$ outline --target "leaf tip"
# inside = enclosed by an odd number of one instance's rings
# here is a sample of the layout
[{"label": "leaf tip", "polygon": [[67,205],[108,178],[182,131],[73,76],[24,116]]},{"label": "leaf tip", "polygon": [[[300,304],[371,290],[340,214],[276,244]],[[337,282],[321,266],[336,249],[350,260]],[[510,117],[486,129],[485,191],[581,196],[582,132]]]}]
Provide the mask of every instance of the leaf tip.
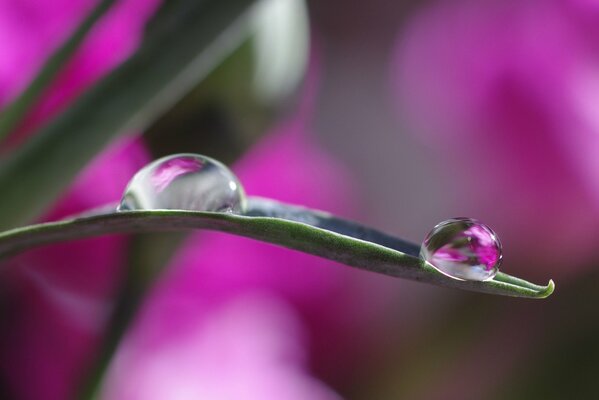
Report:
[{"label": "leaf tip", "polygon": [[543,299],[548,297],[553,293],[555,289],[555,285],[554,280],[550,279],[547,285],[543,290],[539,292],[537,298]]}]

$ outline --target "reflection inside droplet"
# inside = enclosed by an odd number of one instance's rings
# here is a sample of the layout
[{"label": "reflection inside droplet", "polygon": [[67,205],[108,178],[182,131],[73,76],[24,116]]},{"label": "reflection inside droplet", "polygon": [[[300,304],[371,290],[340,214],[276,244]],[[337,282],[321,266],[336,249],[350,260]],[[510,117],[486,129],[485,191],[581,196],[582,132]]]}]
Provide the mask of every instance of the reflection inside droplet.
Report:
[{"label": "reflection inside droplet", "polygon": [[461,280],[485,281],[493,278],[498,271],[502,260],[501,245],[497,236],[488,226],[470,218],[453,218],[436,225],[426,237],[422,245],[420,254],[422,258],[442,273],[450,277]]},{"label": "reflection inside droplet", "polygon": [[127,187],[117,210],[136,210],[169,209],[241,213],[245,206],[245,195],[242,187],[237,178],[229,168],[217,161],[205,156],[193,154],[176,154],[159,159],[144,167],[132,178]]}]

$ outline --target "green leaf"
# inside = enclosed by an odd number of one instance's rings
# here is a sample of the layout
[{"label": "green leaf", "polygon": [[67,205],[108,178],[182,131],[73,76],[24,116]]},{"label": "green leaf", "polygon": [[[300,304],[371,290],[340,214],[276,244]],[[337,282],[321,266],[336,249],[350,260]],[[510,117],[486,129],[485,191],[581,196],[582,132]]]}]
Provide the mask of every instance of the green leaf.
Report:
[{"label": "green leaf", "polygon": [[205,229],[221,231],[279,245],[339,262],[355,267],[396,277],[414,280],[442,286],[499,295],[530,298],[545,298],[554,291],[554,283],[550,280],[547,286],[540,286],[500,272],[494,279],[485,282],[455,280],[444,275],[418,257],[418,246],[367,227],[321,212],[252,197],[247,215],[191,211],[165,210],[113,212],[77,217],[66,220],[23,227],[0,233],[0,257],[10,255],[33,247],[56,242],[114,233],[130,233],[160,231],[175,231],[193,229]]},{"label": "green leaf", "polygon": [[64,65],[71,57],[79,47],[97,21],[108,11],[115,2],[115,0],[102,0],[87,16],[64,43],[56,49],[42,67],[38,74],[25,90],[11,103],[4,109],[0,115],[0,141],[6,137],[16,125],[25,115],[52,81]]},{"label": "green leaf", "polygon": [[4,162],[0,171],[0,187],[2,191],[0,206],[0,229],[5,229],[27,223],[40,215],[58,196],[87,162],[115,137],[128,131],[143,129],[156,119],[208,73],[226,55],[240,42],[248,28],[241,20],[252,1],[248,0],[216,1],[187,0],[175,2],[172,7],[184,7],[185,13],[171,9],[163,19],[164,24],[157,24],[137,52],[121,66],[99,82],[68,109]]}]

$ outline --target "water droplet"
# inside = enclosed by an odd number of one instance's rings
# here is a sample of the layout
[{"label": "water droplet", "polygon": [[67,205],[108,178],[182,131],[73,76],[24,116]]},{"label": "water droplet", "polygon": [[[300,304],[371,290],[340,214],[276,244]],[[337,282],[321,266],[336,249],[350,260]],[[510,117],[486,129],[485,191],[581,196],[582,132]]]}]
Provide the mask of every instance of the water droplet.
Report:
[{"label": "water droplet", "polygon": [[493,278],[497,273],[502,260],[501,244],[496,234],[486,225],[476,220],[468,218],[453,218],[437,224],[426,237],[422,245],[420,254],[423,259],[445,275],[460,280],[486,281]]},{"label": "water droplet", "polygon": [[117,210],[135,210],[170,209],[237,213],[243,211],[245,204],[245,196],[243,188],[237,178],[230,169],[221,163],[211,158],[195,154],[176,154],[156,160],[138,171],[128,184],[120,204]]}]

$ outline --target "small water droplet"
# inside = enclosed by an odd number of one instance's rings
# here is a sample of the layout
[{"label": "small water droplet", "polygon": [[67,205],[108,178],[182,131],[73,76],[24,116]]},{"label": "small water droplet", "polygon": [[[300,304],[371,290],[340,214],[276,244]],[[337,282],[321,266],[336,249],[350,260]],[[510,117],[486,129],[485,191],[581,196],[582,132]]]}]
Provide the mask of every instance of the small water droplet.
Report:
[{"label": "small water droplet", "polygon": [[159,159],[146,166],[136,173],[129,183],[121,200],[118,210],[142,210],[165,209],[187,210],[237,213],[243,211],[245,204],[245,194],[239,181],[232,171],[220,162],[205,156],[194,154],[176,154]]},{"label": "small water droplet", "polygon": [[486,225],[476,220],[468,218],[453,218],[440,223],[431,230],[423,242],[420,253],[422,258],[442,273],[452,278],[463,280],[483,281],[491,279],[495,276],[499,269],[502,259],[501,243],[493,230]]}]

